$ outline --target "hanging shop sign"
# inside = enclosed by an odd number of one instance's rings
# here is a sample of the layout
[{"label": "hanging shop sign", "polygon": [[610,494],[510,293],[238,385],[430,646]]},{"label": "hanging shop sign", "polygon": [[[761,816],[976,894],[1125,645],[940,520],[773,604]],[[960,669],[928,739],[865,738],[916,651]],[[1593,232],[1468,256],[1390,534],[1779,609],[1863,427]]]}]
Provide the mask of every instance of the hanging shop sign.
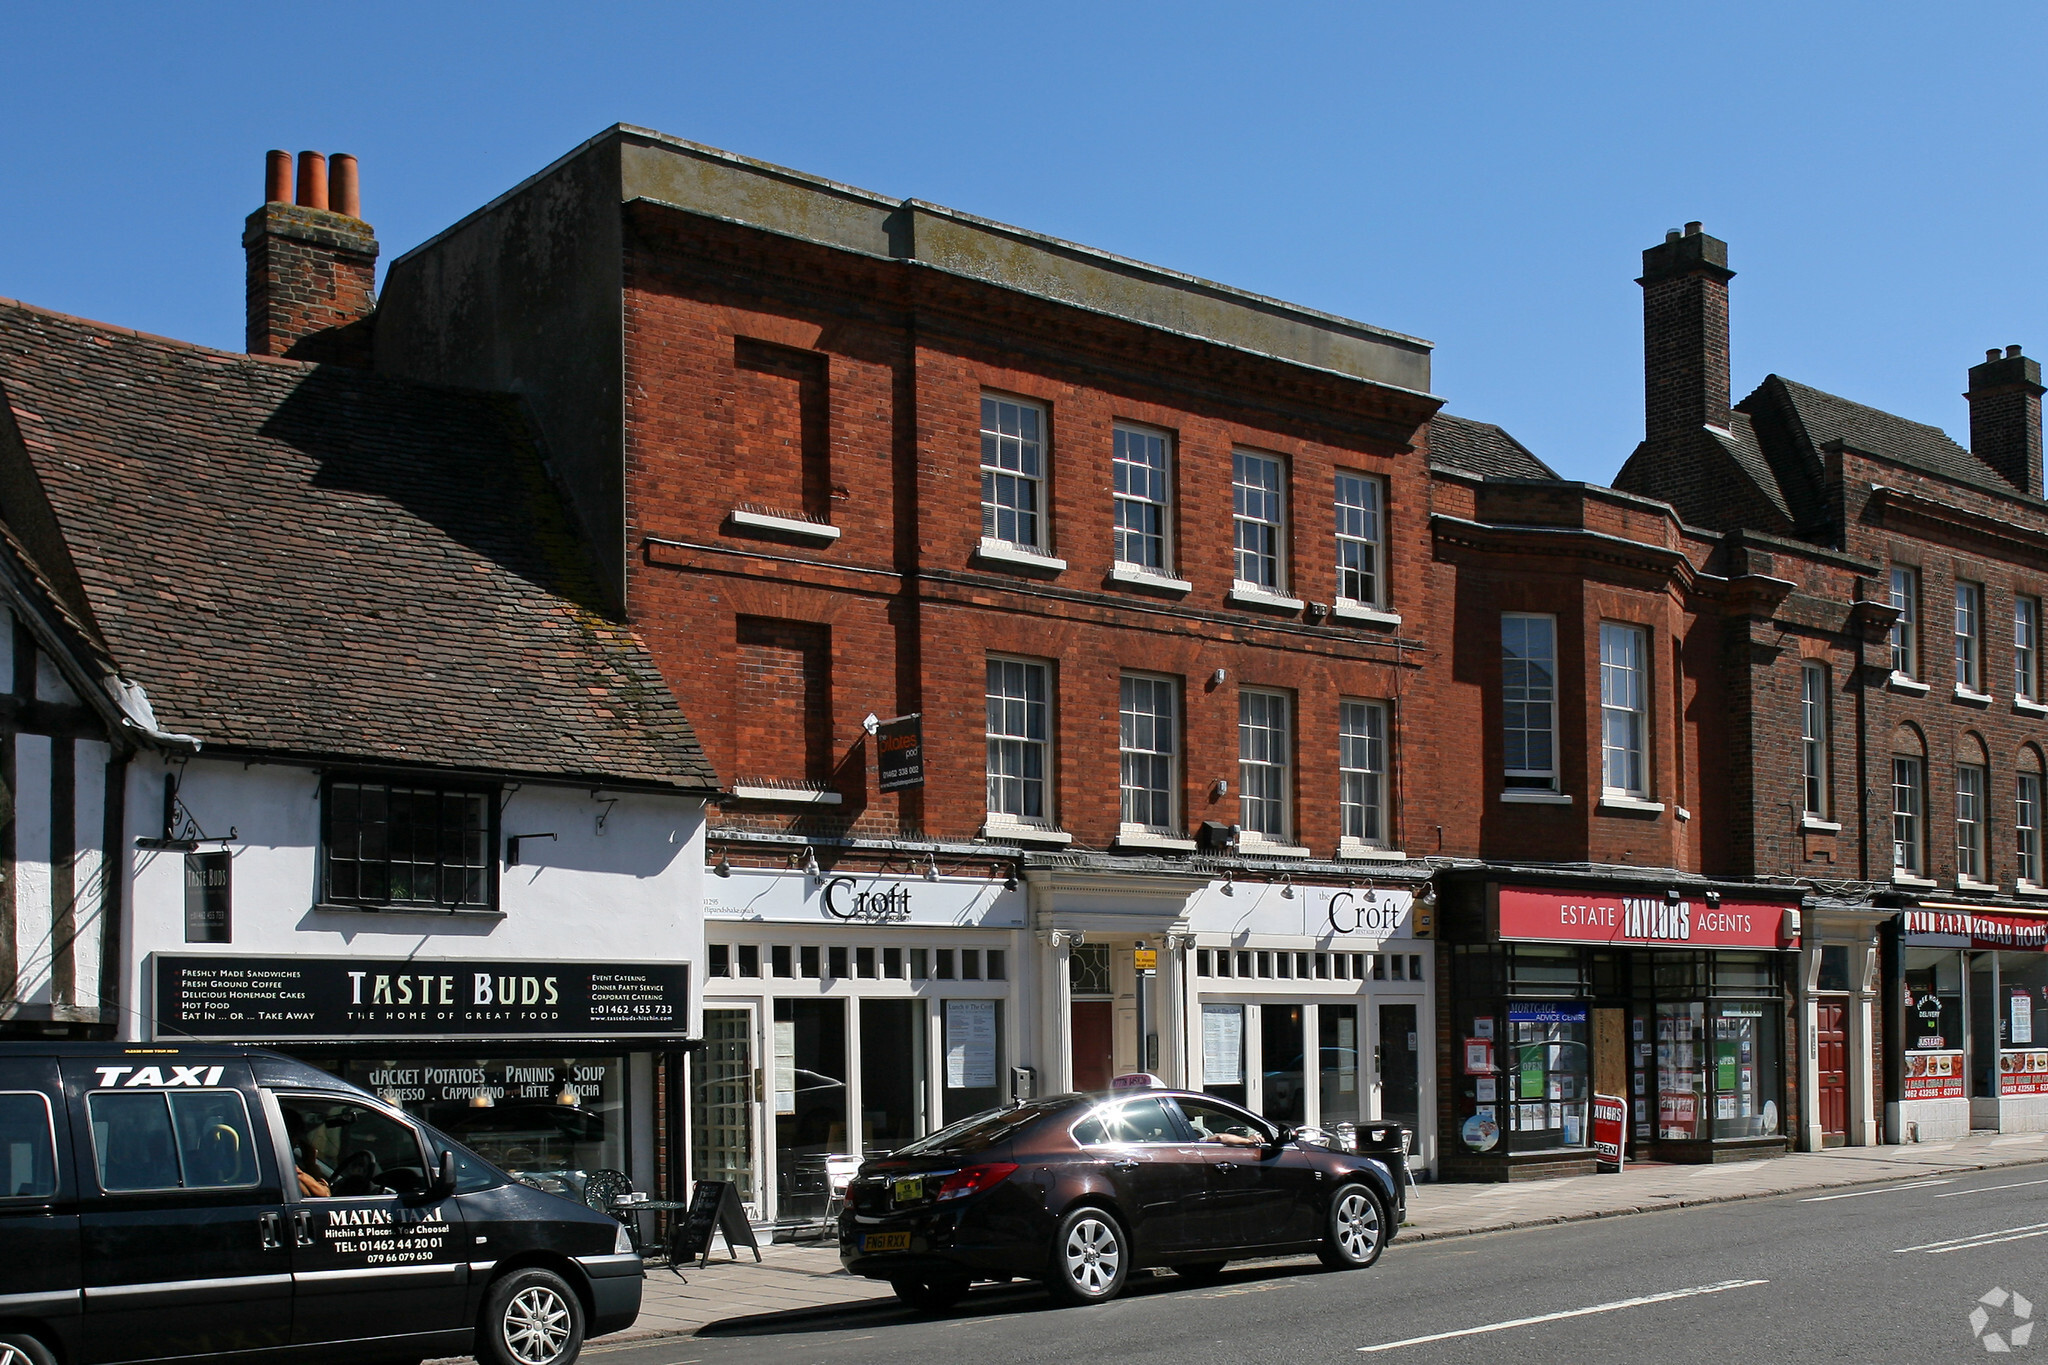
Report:
[{"label": "hanging shop sign", "polygon": [[689,968],[679,964],[655,964],[169,956],[155,958],[155,1032],[159,1039],[263,1039],[490,1038],[528,1036],[564,1039],[686,1033]]},{"label": "hanging shop sign", "polygon": [[921,715],[916,713],[880,722],[876,729],[878,788],[883,792],[923,786],[925,782],[922,742]]},{"label": "hanging shop sign", "polygon": [[1672,900],[1661,892],[1632,895],[1605,892],[1541,890],[1503,886],[1498,893],[1498,937],[1503,940],[1548,941],[1624,946],[1628,945],[1771,949],[1797,946],[1797,909],[1783,904],[1689,897]]},{"label": "hanging shop sign", "polygon": [[185,941],[189,943],[228,943],[232,939],[231,913],[232,854],[225,850],[186,853],[184,859],[185,887]]},{"label": "hanging shop sign", "polygon": [[995,878],[942,876],[932,881],[919,876],[820,875],[803,871],[733,868],[730,876],[705,877],[704,906],[707,919],[755,922],[876,926],[903,925],[1012,929],[1025,927],[1026,894],[1020,889],[1008,890]]},{"label": "hanging shop sign", "polygon": [[2048,917],[2006,912],[1957,908],[1922,907],[1901,912],[1901,929],[1908,946],[1932,946],[1995,950],[2048,951]]}]

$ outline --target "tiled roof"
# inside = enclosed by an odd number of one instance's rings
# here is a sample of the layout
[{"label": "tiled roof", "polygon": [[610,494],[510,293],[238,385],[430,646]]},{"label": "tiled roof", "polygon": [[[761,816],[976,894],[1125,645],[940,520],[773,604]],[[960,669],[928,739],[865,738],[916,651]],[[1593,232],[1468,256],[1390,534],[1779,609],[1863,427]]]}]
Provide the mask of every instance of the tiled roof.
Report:
[{"label": "tiled roof", "polygon": [[1746,410],[1762,400],[1777,399],[1790,410],[1812,448],[1812,460],[1819,462],[1821,449],[1835,440],[1859,450],[1903,463],[1956,481],[2011,493],[2013,486],[1939,428],[1908,420],[1771,374],[1740,406]]},{"label": "tiled roof", "polygon": [[[351,368],[262,360],[178,343],[0,301],[0,440],[10,415],[23,445],[0,445],[0,473],[29,464],[70,563],[48,566],[59,583],[74,570],[85,600],[69,604],[95,629],[124,677],[146,690],[162,728],[221,747],[373,763],[422,764],[523,775],[713,788],[716,778],[642,642],[602,608],[597,581],[515,400],[401,382]],[[9,521],[38,519],[41,507],[8,506]]]},{"label": "tiled roof", "polygon": [[1750,419],[1744,413],[1734,412],[1726,434],[1715,428],[1706,428],[1706,432],[1729,456],[1735,465],[1773,509],[1789,521],[1793,519],[1785,494],[1760,445]]},{"label": "tiled roof", "polygon": [[1555,479],[1559,475],[1498,425],[1469,420],[1440,412],[1430,420],[1428,442],[1432,462],[1484,477]]}]

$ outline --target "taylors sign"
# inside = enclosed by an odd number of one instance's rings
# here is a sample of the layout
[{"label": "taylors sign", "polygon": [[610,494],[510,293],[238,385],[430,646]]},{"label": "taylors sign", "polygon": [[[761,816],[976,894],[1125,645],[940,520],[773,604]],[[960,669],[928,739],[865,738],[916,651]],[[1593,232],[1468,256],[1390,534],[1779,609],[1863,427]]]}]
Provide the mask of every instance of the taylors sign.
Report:
[{"label": "taylors sign", "polygon": [[159,956],[156,960],[156,1036],[229,1038],[470,1036],[606,1037],[621,1034],[684,1033],[687,1023],[687,965],[651,964]]},{"label": "taylors sign", "polygon": [[1499,937],[1508,940],[1543,940],[1600,944],[1666,944],[1711,947],[1779,948],[1790,945],[1780,935],[1789,927],[1792,940],[1797,938],[1797,921],[1787,924],[1788,905],[1688,897],[1672,900],[1661,894],[1636,896],[1600,892],[1554,891],[1502,887],[1499,892]]},{"label": "taylors sign", "polygon": [[944,877],[932,882],[919,877],[878,877],[827,874],[821,877],[802,871],[735,868],[730,877],[705,878],[705,912],[707,919],[810,924],[908,925],[1003,929],[1024,928],[1026,899],[1023,890],[1005,891],[1002,881],[979,877]]}]

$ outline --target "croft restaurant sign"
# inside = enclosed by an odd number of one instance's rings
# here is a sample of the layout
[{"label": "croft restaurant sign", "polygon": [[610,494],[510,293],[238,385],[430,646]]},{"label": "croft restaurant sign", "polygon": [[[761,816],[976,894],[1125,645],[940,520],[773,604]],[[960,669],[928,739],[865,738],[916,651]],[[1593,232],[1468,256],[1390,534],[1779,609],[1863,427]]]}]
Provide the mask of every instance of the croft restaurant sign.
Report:
[{"label": "croft restaurant sign", "polygon": [[1698,895],[1671,901],[1661,893],[1637,896],[1600,892],[1540,890],[1502,886],[1498,893],[1498,938],[1505,940],[1529,940],[1627,946],[1776,949],[1795,945],[1799,934],[1796,916],[1787,921],[1791,907],[1779,904],[1721,899],[1718,904]]}]

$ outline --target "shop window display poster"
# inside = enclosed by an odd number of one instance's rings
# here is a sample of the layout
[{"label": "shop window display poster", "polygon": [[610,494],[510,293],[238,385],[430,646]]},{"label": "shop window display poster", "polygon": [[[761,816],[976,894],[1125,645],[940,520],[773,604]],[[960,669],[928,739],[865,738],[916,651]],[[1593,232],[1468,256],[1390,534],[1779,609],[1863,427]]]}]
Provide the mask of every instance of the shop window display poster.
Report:
[{"label": "shop window display poster", "polygon": [[991,1088],[996,1082],[996,1018],[997,1002],[980,1000],[950,1000],[946,1002],[945,1025],[946,1084],[949,1089]]},{"label": "shop window display poster", "polygon": [[1204,1005],[1202,1017],[1203,1072],[1205,1084],[1234,1085],[1243,1084],[1242,1059],[1243,1012],[1241,1005]]},{"label": "shop window display poster", "polygon": [[1492,1104],[1496,1102],[1497,1081],[1492,1075],[1477,1080],[1475,1084],[1475,1095],[1478,1102],[1486,1104]]}]

